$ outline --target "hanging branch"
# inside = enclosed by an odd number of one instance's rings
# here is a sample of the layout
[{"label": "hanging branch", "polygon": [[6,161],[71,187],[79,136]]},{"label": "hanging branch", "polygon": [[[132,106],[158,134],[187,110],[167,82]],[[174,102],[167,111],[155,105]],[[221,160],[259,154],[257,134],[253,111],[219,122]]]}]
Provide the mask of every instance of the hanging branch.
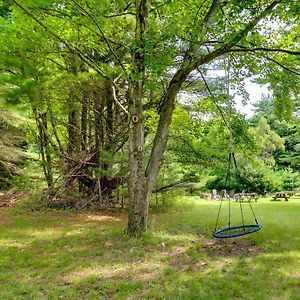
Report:
[{"label": "hanging branch", "polygon": [[297,56],[300,55],[300,51],[296,51],[287,49],[275,48],[267,48],[263,47],[249,48],[239,45],[235,45],[240,48],[238,49],[234,48],[229,50],[229,52],[255,52],[259,51],[268,52],[278,52],[293,55]]},{"label": "hanging branch", "polygon": [[228,128],[230,130],[231,130],[228,120],[227,121],[224,112],[217,102],[217,99],[216,101],[215,96],[212,92],[202,72],[198,67],[197,70],[200,74],[203,81],[205,85],[207,90],[209,93],[214,104],[218,110],[225,124]]},{"label": "hanging branch", "polygon": [[116,94],[115,86],[112,85],[113,95],[113,97],[115,101],[126,114],[129,115],[129,113],[125,107],[118,101]]},{"label": "hanging branch", "polygon": [[270,61],[271,61],[279,66],[285,70],[289,72],[297,75],[300,76],[300,72],[298,72],[282,64],[276,60],[272,58],[266,56],[262,56],[266,59]]}]

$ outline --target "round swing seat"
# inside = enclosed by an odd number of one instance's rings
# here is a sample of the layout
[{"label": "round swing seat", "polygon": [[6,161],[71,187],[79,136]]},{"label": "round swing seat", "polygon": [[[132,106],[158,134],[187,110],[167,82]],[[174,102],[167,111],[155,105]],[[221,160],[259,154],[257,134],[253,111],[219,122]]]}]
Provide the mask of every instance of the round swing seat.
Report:
[{"label": "round swing seat", "polygon": [[216,238],[232,238],[242,236],[253,233],[261,229],[262,228],[260,225],[256,224],[246,224],[248,225],[244,225],[228,227],[215,231],[212,235]]}]

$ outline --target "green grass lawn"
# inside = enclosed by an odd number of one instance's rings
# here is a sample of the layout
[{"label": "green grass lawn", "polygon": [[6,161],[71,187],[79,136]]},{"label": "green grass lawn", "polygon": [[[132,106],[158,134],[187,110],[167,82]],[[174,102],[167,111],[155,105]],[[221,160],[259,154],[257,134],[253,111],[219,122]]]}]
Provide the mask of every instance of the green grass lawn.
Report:
[{"label": "green grass lawn", "polygon": [[[300,299],[300,200],[292,199],[288,202],[271,202],[268,198],[252,204],[263,229],[257,233],[234,239],[221,240],[211,238],[211,232],[214,227],[219,203],[186,198],[189,204],[180,206],[168,214],[152,214],[149,221],[150,231],[140,239],[130,239],[125,235],[126,215],[106,215],[86,213],[78,214],[66,211],[28,212],[18,209],[0,210],[0,299],[186,299]],[[239,222],[239,204],[232,203],[232,221]],[[221,215],[221,226],[226,225],[227,211]],[[247,211],[247,204],[243,204],[246,219],[253,222]]]}]

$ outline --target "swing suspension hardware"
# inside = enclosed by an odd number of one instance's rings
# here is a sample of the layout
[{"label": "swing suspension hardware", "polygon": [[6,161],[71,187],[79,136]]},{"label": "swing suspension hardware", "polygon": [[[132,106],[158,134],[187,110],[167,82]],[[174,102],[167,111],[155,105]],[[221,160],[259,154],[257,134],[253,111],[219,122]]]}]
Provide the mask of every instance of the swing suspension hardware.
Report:
[{"label": "swing suspension hardware", "polygon": [[[231,226],[231,200],[229,196],[228,205],[228,226],[220,229],[218,229],[218,225],[220,217],[222,207],[223,203],[223,198],[221,198],[216,222],[214,230],[212,234],[214,238],[233,238],[253,233],[261,229],[262,228],[259,224],[256,217],[250,200],[248,201],[251,212],[255,222],[255,224],[245,224],[244,212],[243,211],[242,200],[239,201],[241,220],[242,224],[237,226]],[[226,181],[225,186],[228,182],[229,189],[230,191],[231,181],[231,166],[233,163],[235,171],[236,177],[238,180],[240,177],[235,157],[234,151],[232,149],[229,154],[227,172],[226,177]]]},{"label": "swing suspension hardware", "polygon": [[[225,182],[226,187],[228,182],[229,189],[228,210],[228,223],[227,227],[222,228],[218,230],[218,225],[220,217],[222,207],[223,203],[223,198],[221,198],[216,222],[214,230],[212,236],[216,238],[234,238],[242,236],[256,232],[262,228],[259,224],[256,217],[250,200],[248,201],[249,205],[255,224],[245,224],[245,220],[244,215],[242,202],[243,201],[239,200],[240,211],[241,221],[241,225],[232,226],[231,221],[231,201],[230,197],[231,181],[231,169],[233,164],[233,166],[236,179],[240,181],[241,176],[240,175],[237,164],[234,151],[234,142],[232,129],[231,118],[231,107],[229,107],[228,121],[226,120],[224,115],[221,115],[223,120],[225,124],[229,130],[230,146],[230,150],[228,160],[227,170]],[[230,95],[230,72],[229,57],[228,59],[228,65],[226,70],[227,80],[227,94]]]}]

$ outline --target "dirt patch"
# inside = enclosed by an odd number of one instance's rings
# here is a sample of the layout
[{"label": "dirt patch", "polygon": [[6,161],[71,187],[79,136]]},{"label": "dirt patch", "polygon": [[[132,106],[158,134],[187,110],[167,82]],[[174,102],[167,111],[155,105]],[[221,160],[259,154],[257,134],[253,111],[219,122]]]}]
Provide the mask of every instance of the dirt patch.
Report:
[{"label": "dirt patch", "polygon": [[28,199],[29,196],[24,193],[19,191],[15,189],[13,189],[7,192],[0,192],[0,208],[9,207],[14,206],[16,203],[25,199]]},{"label": "dirt patch", "polygon": [[[218,268],[220,268],[226,272],[227,268],[230,266],[232,259],[247,255],[255,255],[263,250],[260,247],[256,246],[254,242],[246,239],[241,238],[235,240],[207,239],[203,236],[199,236],[192,241],[193,246],[188,247],[177,247],[169,254],[171,257],[169,264],[172,268],[178,272],[196,272],[203,271],[211,267],[212,261],[218,261]],[[207,259],[203,254],[207,254],[211,259]]]},{"label": "dirt patch", "polygon": [[237,257],[246,254],[255,254],[262,251],[258,246],[256,246],[254,242],[249,240],[240,238],[240,239],[231,240],[229,239],[206,239],[202,240],[203,247],[202,245],[202,247],[208,255],[227,257]]},{"label": "dirt patch", "polygon": [[9,221],[9,219],[4,215],[3,210],[0,209],[0,224],[7,224]]}]

